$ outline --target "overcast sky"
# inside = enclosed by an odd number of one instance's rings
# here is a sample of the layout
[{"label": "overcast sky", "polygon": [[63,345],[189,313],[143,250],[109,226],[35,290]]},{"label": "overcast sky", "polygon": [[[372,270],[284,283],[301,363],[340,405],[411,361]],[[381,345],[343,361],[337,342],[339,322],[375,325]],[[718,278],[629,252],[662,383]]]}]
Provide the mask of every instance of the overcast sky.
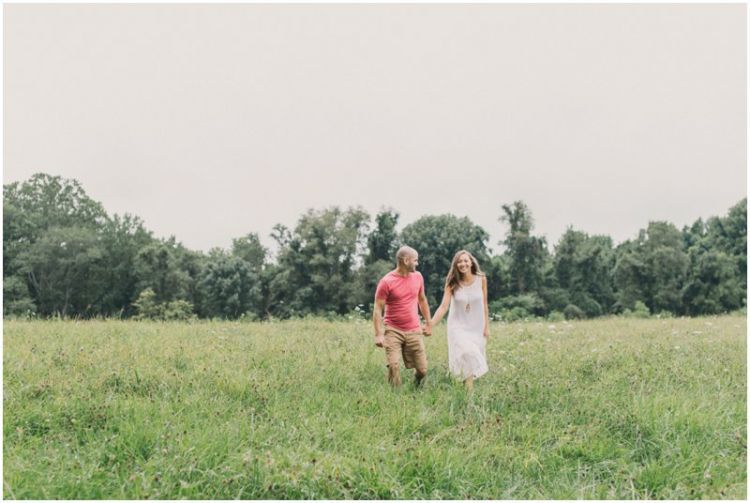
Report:
[{"label": "overcast sky", "polygon": [[229,247],[232,238],[257,231],[267,246],[273,224],[292,226],[307,208],[361,205],[373,215],[385,205],[401,212],[400,228],[423,215],[450,213],[469,218],[489,231],[493,250],[506,229],[498,220],[501,204],[523,199],[533,211],[537,231],[554,244],[568,225],[590,233],[606,233],[618,242],[635,236],[651,220],[665,219],[681,226],[703,216],[722,215],[746,194],[746,5],[729,5],[308,5],[64,5],[4,4],[4,183],[24,179],[39,171],[75,179],[111,213],[137,213],[158,237],[173,234],[189,248]]}]

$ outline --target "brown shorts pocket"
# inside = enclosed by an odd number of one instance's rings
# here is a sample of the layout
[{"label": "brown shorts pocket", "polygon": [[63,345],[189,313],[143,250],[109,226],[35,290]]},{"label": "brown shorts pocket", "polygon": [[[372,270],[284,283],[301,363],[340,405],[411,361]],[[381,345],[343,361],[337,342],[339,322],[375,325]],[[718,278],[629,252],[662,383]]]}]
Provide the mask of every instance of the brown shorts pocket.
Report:
[{"label": "brown shorts pocket", "polygon": [[427,361],[423,337],[421,333],[416,332],[405,334],[405,342],[402,349],[403,358],[406,368],[415,368],[425,370],[427,367]]}]

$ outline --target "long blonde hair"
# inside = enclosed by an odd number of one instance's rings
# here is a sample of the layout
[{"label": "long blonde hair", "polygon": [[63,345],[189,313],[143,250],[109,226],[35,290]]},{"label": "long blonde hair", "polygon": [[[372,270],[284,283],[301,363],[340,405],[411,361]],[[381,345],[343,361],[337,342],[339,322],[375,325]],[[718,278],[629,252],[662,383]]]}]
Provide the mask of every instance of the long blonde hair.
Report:
[{"label": "long blonde hair", "polygon": [[454,255],[445,283],[445,287],[450,289],[452,295],[460,285],[461,274],[458,270],[457,263],[460,257],[465,254],[468,255],[471,262],[471,273],[478,276],[484,276],[484,274],[481,270],[477,260],[471,253],[465,250],[460,250]]}]

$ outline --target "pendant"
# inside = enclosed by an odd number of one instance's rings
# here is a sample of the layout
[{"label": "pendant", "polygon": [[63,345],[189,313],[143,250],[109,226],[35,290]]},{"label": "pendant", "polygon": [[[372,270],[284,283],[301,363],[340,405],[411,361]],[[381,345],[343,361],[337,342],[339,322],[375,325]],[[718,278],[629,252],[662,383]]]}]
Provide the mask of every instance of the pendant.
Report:
[{"label": "pendant", "polygon": [[470,304],[467,303],[465,307],[465,312],[468,313],[470,312],[471,308]]}]

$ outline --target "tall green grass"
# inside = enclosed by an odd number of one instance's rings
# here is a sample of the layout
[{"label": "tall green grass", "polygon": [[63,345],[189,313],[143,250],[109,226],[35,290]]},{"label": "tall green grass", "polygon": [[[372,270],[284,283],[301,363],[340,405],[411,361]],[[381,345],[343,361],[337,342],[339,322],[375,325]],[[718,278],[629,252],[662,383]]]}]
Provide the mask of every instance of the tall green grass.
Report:
[{"label": "tall green grass", "polygon": [[714,318],[653,320],[613,319],[579,322],[493,324],[488,349],[490,372],[476,382],[473,397],[467,397],[461,383],[448,376],[444,325],[426,342],[431,369],[423,388],[416,390],[406,369],[403,388],[392,391],[386,383],[383,351],[374,347],[371,326],[365,322],[294,321],[273,323],[198,322],[194,323],[5,321],[4,330],[4,450],[3,493],[5,498],[300,499],[423,499],[688,498],[744,499],[746,495],[746,317],[730,316]]}]

